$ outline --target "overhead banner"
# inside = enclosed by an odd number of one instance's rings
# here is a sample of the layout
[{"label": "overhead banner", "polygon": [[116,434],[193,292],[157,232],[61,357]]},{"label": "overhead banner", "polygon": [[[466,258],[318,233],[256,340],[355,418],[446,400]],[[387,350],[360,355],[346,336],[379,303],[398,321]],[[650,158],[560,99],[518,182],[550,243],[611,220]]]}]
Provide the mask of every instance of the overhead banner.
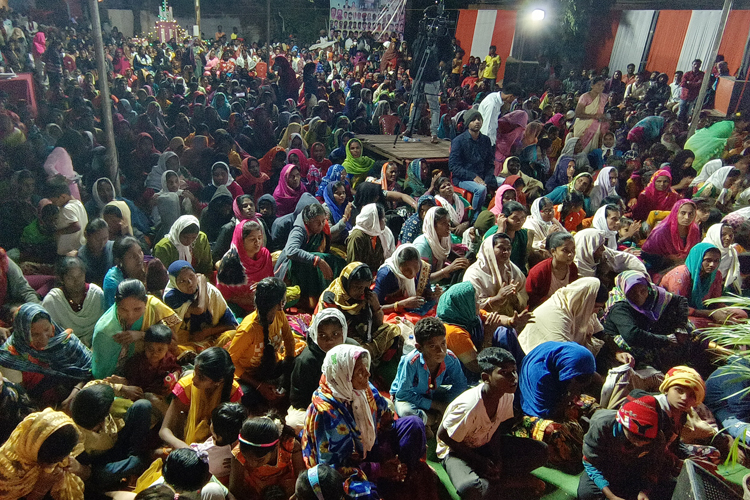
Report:
[{"label": "overhead banner", "polygon": [[364,32],[372,32],[376,39],[381,40],[388,39],[391,33],[395,32],[399,38],[403,38],[405,15],[406,0],[330,0],[330,29],[353,33],[357,36]]}]

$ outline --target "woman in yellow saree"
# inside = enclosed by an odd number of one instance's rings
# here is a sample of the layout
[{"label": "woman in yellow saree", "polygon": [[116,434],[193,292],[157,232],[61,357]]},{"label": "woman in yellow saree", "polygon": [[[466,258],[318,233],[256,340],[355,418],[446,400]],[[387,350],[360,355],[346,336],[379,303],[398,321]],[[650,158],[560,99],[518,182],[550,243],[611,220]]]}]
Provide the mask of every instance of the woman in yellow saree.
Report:
[{"label": "woman in yellow saree", "polygon": [[573,137],[580,137],[580,142],[583,146],[583,152],[588,153],[592,150],[598,148],[600,137],[608,131],[609,125],[605,120],[604,113],[605,107],[608,100],[608,95],[603,93],[605,85],[605,81],[603,77],[597,77],[592,81],[591,90],[580,97],[575,111],[576,119],[573,130]]}]

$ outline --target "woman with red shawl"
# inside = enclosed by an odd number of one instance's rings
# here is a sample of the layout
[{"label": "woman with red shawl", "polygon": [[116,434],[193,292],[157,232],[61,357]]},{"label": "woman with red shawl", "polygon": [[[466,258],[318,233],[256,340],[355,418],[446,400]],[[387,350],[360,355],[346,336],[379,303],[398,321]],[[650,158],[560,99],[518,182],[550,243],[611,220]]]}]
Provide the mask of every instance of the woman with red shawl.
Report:
[{"label": "woman with red shawl", "polygon": [[527,113],[521,110],[517,110],[509,113],[501,117],[498,122],[497,137],[495,149],[495,175],[500,176],[503,169],[505,159],[511,155],[514,145],[520,142],[523,136],[527,125],[528,117]]},{"label": "woman with red shawl", "polygon": [[328,169],[331,167],[332,163],[326,156],[326,149],[324,144],[320,142],[315,142],[310,147],[310,156],[308,159],[309,166],[315,166],[322,173],[327,173]]},{"label": "woman with red shawl", "polygon": [[287,164],[281,172],[279,183],[274,191],[273,196],[277,203],[277,218],[294,212],[297,203],[304,192],[306,191],[301,182],[301,176],[299,166],[292,164]]},{"label": "woman with red shawl", "polygon": [[261,171],[260,163],[257,158],[250,156],[242,161],[241,168],[241,174],[236,180],[246,194],[251,195],[256,202],[264,193],[264,183],[268,181],[270,177]]},{"label": "woman with red shawl", "polygon": [[675,203],[666,219],[657,225],[650,234],[643,245],[641,256],[651,273],[660,271],[675,265],[684,263],[691,248],[701,241],[701,230],[695,222],[696,214],[696,206],[691,200],[683,199]]},{"label": "woman with red shawl", "polygon": [[653,174],[649,183],[643,192],[639,194],[636,205],[633,208],[633,219],[644,221],[648,218],[650,212],[655,210],[660,211],[669,211],[680,198],[679,194],[671,188],[672,177],[669,170],[663,169]]}]

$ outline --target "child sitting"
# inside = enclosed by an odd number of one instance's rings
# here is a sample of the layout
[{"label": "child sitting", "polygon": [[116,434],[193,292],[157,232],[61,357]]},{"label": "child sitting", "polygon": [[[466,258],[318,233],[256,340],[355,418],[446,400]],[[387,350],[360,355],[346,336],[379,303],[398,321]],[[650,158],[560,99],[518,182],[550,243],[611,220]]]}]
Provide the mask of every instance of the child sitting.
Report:
[{"label": "child sitting", "polygon": [[234,457],[232,461],[229,489],[238,500],[270,497],[275,489],[283,491],[282,499],[290,497],[294,491],[296,479],[300,472],[307,469],[303,460],[301,446],[292,429],[287,426],[279,419],[266,416],[248,419],[243,424],[240,432],[238,445],[232,450]]},{"label": "child sitting", "polygon": [[72,251],[77,250],[85,243],[84,233],[83,231],[88,222],[88,217],[84,206],[79,200],[72,197],[69,185],[66,182],[55,179],[48,186],[48,197],[52,203],[60,209],[57,220],[57,230],[55,234],[57,238],[57,255],[65,255]]},{"label": "child sitting", "polygon": [[515,359],[507,350],[491,347],[481,351],[477,359],[481,372],[481,384],[467,390],[448,405],[437,433],[437,454],[458,493],[462,498],[481,499],[496,498],[496,488],[522,488],[531,489],[538,495],[544,490],[544,483],[530,475],[531,471],[546,464],[548,457],[546,444],[532,439],[509,436],[498,431],[500,424],[513,417],[513,401],[518,382]]},{"label": "child sitting", "polygon": [[211,436],[203,443],[194,443],[189,446],[199,452],[205,452],[208,456],[210,473],[223,484],[228,484],[231,470],[232,450],[237,440],[243,423],[247,417],[247,411],[244,406],[239,403],[224,402],[212,411],[211,422]]},{"label": "child sitting", "polygon": [[71,406],[71,416],[81,432],[81,440],[84,446],[84,451],[78,458],[81,463],[92,466],[91,484],[95,490],[104,491],[115,489],[122,480],[134,475],[141,474],[149,465],[147,445],[151,421],[151,403],[143,398],[132,404],[122,419],[114,416],[110,411],[115,400],[115,392],[111,385],[104,383],[91,382],[76,394]]},{"label": "child sitting", "polygon": [[618,238],[618,250],[624,250],[637,247],[639,240],[643,238],[640,229],[634,232],[631,228],[633,224],[633,219],[626,217],[621,217],[619,221]]},{"label": "child sitting", "polygon": [[[448,404],[467,389],[467,382],[459,360],[446,346],[446,328],[442,321],[434,317],[427,317],[418,321],[415,327],[416,350],[403,355],[399,363],[398,370],[390,391],[395,404],[397,414],[402,417],[413,415],[419,416],[427,427],[439,424]],[[432,431],[428,430],[428,438]]]},{"label": "child sitting", "polygon": [[339,472],[327,465],[323,464],[318,464],[300,474],[296,481],[294,498],[297,500],[344,500],[344,478]]},{"label": "child sitting", "polygon": [[171,452],[164,462],[161,472],[161,476],[150,486],[152,487],[164,484],[170,487],[173,491],[174,498],[197,498],[193,496],[183,497],[183,494],[192,494],[198,492],[200,500],[226,500],[229,491],[210,474],[208,461],[203,453],[189,448],[180,448]]}]

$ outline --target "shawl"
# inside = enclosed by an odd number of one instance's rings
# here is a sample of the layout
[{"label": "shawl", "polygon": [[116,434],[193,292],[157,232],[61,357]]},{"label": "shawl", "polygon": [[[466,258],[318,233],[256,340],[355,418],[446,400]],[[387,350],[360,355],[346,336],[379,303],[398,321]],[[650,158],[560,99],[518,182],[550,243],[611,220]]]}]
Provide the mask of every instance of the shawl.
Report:
[{"label": "shawl", "polygon": [[410,188],[412,197],[420,197],[424,195],[428,188],[426,188],[422,179],[421,164],[424,159],[422,158],[418,158],[409,163],[406,176],[406,185]]},{"label": "shawl", "polygon": [[[50,493],[54,500],[84,500],[84,483],[79,477],[65,469],[69,464],[69,456],[55,464],[40,464],[37,460],[38,451],[47,438],[64,426],[71,425],[77,430],[77,426],[71,418],[62,412],[47,408],[45,410],[28,415],[13,431],[10,437],[0,448],[0,498],[7,499],[21,498],[31,493],[39,478],[44,473],[49,473],[59,467],[63,470],[62,479],[52,487]],[[69,455],[74,457],[84,451],[79,432],[79,441]]]},{"label": "shawl", "polygon": [[42,304],[49,314],[54,323],[71,327],[75,334],[86,346],[90,346],[95,324],[105,311],[104,306],[104,295],[102,289],[94,283],[89,285],[81,310],[75,313],[70,305],[61,288],[53,288],[45,297]]},{"label": "shawl", "polygon": [[[364,150],[361,141],[358,139],[351,139],[346,146],[346,158],[342,164],[345,168],[348,174],[355,175],[359,175],[366,174],[370,171],[374,164],[374,160],[364,155]],[[353,157],[350,151],[350,147],[353,141],[360,144],[362,154],[357,158]]]},{"label": "shawl", "polygon": [[181,243],[180,238],[181,233],[189,226],[194,225],[198,228],[200,228],[199,220],[195,216],[189,215],[183,215],[177,219],[171,227],[167,236],[167,238],[172,245],[178,250],[179,260],[183,260],[192,263],[192,247],[194,243],[189,246],[186,246]]},{"label": "shawl", "polygon": [[477,314],[476,293],[472,284],[468,282],[463,282],[452,286],[445,291],[439,298],[436,313],[437,317],[443,322],[461,327],[471,333],[482,327],[481,317]]},{"label": "shawl", "polygon": [[531,205],[530,215],[526,220],[523,227],[534,232],[534,240],[533,244],[534,248],[542,249],[546,249],[546,239],[548,235],[553,228],[560,232],[567,232],[557,219],[553,218],[548,222],[544,222],[540,209],[541,202],[545,197],[538,197]]},{"label": "shawl", "polygon": [[429,245],[434,258],[437,262],[436,270],[442,269],[444,263],[450,254],[451,248],[451,239],[450,235],[444,238],[439,238],[435,228],[435,217],[438,207],[433,207],[428,210],[423,221],[422,226],[423,234]]},{"label": "shawl", "polygon": [[309,150],[307,146],[307,142],[303,138],[301,134],[297,133],[290,134],[289,147],[287,148],[287,152],[290,153],[295,150],[290,147],[294,138],[301,138],[303,145],[299,148],[294,148],[303,153],[306,159],[308,155]]},{"label": "shawl", "polygon": [[276,155],[280,152],[286,153],[286,148],[279,146],[275,146],[268,151],[259,161],[259,163],[262,174],[271,175],[272,171],[272,164],[274,160]]},{"label": "shawl", "polygon": [[499,216],[502,212],[503,204],[503,197],[506,191],[513,191],[518,196],[517,192],[511,185],[507,184],[503,184],[497,190],[494,198],[495,202],[493,206],[490,210],[495,216]]},{"label": "shawl", "polygon": [[671,210],[675,203],[680,199],[680,195],[670,186],[666,191],[660,191],[656,190],[655,183],[659,177],[668,177],[671,185],[672,178],[671,171],[662,168],[652,175],[649,183],[642,193],[638,197],[637,203],[633,208],[633,216],[635,220],[646,220],[650,212],[655,210],[662,211]]},{"label": "shawl", "polygon": [[702,168],[709,160],[719,157],[726,147],[727,141],[734,130],[734,123],[731,121],[721,121],[710,126],[699,130],[685,142],[684,149],[691,150],[696,155],[692,167],[700,173]]},{"label": "shawl", "polygon": [[435,195],[435,200],[444,208],[448,211],[451,221],[455,225],[460,224],[464,217],[465,213],[465,207],[461,198],[458,194],[454,193],[451,202],[439,195]]},{"label": "shawl", "polygon": [[307,156],[305,152],[299,149],[292,149],[288,151],[286,160],[287,164],[293,163],[289,157],[293,154],[297,156],[299,164],[300,173],[303,178],[306,177],[309,169],[309,162]]},{"label": "shawl", "polygon": [[236,198],[233,202],[233,212],[235,217],[239,223],[244,221],[249,220],[260,223],[258,219],[257,213],[251,218],[245,217],[240,206],[239,207],[240,199],[244,196],[250,196],[248,195],[241,195]]},{"label": "shawl", "polygon": [[288,183],[290,174],[292,169],[299,168],[293,164],[287,164],[281,171],[279,183],[275,189],[273,195],[277,203],[277,218],[293,212],[300,198],[305,191],[301,182],[297,189],[291,188]]},{"label": "shawl", "polygon": [[[334,183],[327,183],[326,187],[323,193],[324,201],[331,214],[334,224],[338,223],[343,216],[347,204],[346,200],[341,206],[337,204],[334,197],[333,188]],[[346,227],[347,232],[351,230],[351,223],[347,220]]]},{"label": "shawl", "polygon": [[732,166],[725,166],[718,169],[710,175],[710,176],[695,194],[696,197],[707,196],[708,192],[704,195],[703,193],[712,187],[719,191],[716,201],[719,203],[725,203],[727,195],[729,194],[729,190],[723,186],[729,176],[730,172],[736,168]]},{"label": "shawl", "polygon": [[721,159],[716,159],[707,162],[700,171],[690,184],[690,187],[695,187],[701,185],[707,181],[709,177],[719,169],[723,167],[723,163]]},{"label": "shawl", "polygon": [[642,248],[644,252],[659,255],[678,255],[686,257],[691,248],[700,241],[701,233],[699,226],[693,222],[690,225],[687,237],[684,243],[679,234],[679,227],[677,218],[680,208],[687,203],[694,204],[689,200],[684,199],[676,202],[672,208],[668,216],[652,230]]},{"label": "shawl", "polygon": [[391,162],[385,162],[382,167],[381,171],[381,175],[379,179],[374,182],[379,183],[384,191],[401,191],[396,180],[393,184],[389,185],[387,180],[386,173],[387,168],[391,165]]},{"label": "shawl", "polygon": [[605,242],[605,235],[601,232],[595,229],[585,229],[576,233],[574,237],[576,250],[575,263],[579,271],[579,276],[596,276],[596,269],[600,262],[595,262],[593,256],[597,249]]},{"label": "shawl", "polygon": [[593,218],[592,227],[602,232],[605,236],[605,243],[607,247],[613,250],[617,250],[618,232],[609,230],[606,216],[606,212],[608,205],[602,205],[596,212]]},{"label": "shawl", "polygon": [[380,239],[385,258],[391,257],[395,249],[395,238],[388,227],[381,229],[380,224],[380,219],[378,215],[377,204],[372,203],[364,206],[356,218],[356,224],[352,230],[358,229],[364,233],[371,237],[377,237]]},{"label": "shawl", "polygon": [[721,232],[725,224],[721,223],[711,225],[707,232],[703,242],[713,245],[721,251],[721,261],[719,265],[719,270],[725,279],[724,284],[724,288],[729,288],[734,284],[737,290],[741,290],[741,283],[740,266],[737,249],[734,246],[724,247],[721,236]]},{"label": "shawl", "polygon": [[342,326],[343,336],[343,342],[346,342],[348,326],[346,318],[340,310],[336,308],[324,308],[316,313],[313,317],[311,325],[307,332],[308,338],[317,344],[318,328],[323,321],[332,318],[336,318]]},{"label": "shawl", "polygon": [[43,55],[46,49],[46,37],[44,31],[39,31],[34,35],[33,42],[33,53],[35,54],[35,58],[37,58],[42,55]]},{"label": "shawl", "polygon": [[267,277],[273,276],[273,265],[270,252],[265,246],[261,247],[253,259],[247,254],[242,237],[244,222],[236,224],[233,234],[231,244],[231,248],[236,250],[243,268],[246,279],[246,283],[255,283]]},{"label": "shawl", "polygon": [[316,197],[322,197],[328,184],[332,184],[341,181],[347,186],[349,185],[348,179],[344,178],[344,180],[341,179],[342,175],[346,173],[346,169],[341,164],[335,164],[328,168],[326,174],[322,178],[318,189],[316,193]]},{"label": "shawl", "polygon": [[242,161],[241,166],[241,175],[238,181],[241,179],[246,189],[250,189],[254,192],[246,194],[253,194],[256,201],[259,197],[258,195],[262,193],[264,183],[271,179],[266,173],[261,171],[260,176],[256,177],[251,174],[249,170],[249,162],[254,161],[260,163],[258,159],[252,156],[249,156]]},{"label": "shawl", "polygon": [[590,200],[592,209],[598,208],[602,203],[603,199],[609,196],[617,195],[616,190],[617,185],[610,182],[610,173],[617,170],[613,167],[604,167],[599,172],[590,192]]},{"label": "shawl", "polygon": [[372,448],[376,439],[376,428],[372,413],[367,396],[368,389],[362,390],[355,390],[352,385],[352,378],[356,362],[361,356],[364,361],[368,370],[370,369],[370,353],[362,347],[343,344],[334,347],[327,353],[323,363],[321,385],[326,384],[330,389],[332,396],[338,401],[344,403],[350,403],[353,416],[357,427],[360,432],[360,438],[365,456]]},{"label": "shawl", "polygon": [[564,287],[554,292],[551,297],[534,310],[535,321],[526,326],[519,336],[519,342],[524,351],[528,354],[541,344],[550,341],[561,341],[574,342],[583,346],[591,344],[589,336],[594,332],[589,328],[594,317],[595,301],[600,285],[599,279],[592,277],[581,277]]},{"label": "shawl", "polygon": [[496,295],[500,288],[514,280],[519,283],[517,294],[513,302],[517,302],[519,309],[523,309],[526,305],[528,298],[525,288],[526,279],[522,271],[510,260],[501,267],[498,264],[494,251],[493,237],[488,237],[482,243],[475,262],[465,272],[463,281],[471,283],[475,290],[477,299],[481,304],[487,299]]},{"label": "shawl", "polygon": [[689,299],[689,306],[696,309],[704,309],[703,299],[708,293],[715,279],[718,267],[709,275],[701,279],[700,275],[705,254],[711,250],[715,250],[720,251],[719,248],[709,243],[701,242],[692,247],[685,262],[685,265],[692,279],[692,290]]},{"label": "shawl", "polygon": [[[50,316],[40,304],[26,303],[20,307],[15,317],[13,333],[0,349],[0,366],[23,372],[30,372],[73,380],[87,380],[91,378],[91,351],[73,334],[72,330],[64,330],[58,325],[53,322]],[[34,319],[46,319],[52,323],[55,333],[43,350],[38,350],[31,346],[30,331]]]},{"label": "shawl", "polygon": [[314,166],[322,172],[326,172],[330,167],[332,163],[329,159],[325,157],[320,161],[316,161],[313,156],[312,152],[314,151],[315,147],[319,145],[325,149],[325,145],[321,142],[314,142],[310,147],[310,155],[308,159],[309,166]]},{"label": "shawl", "polygon": [[408,243],[399,246],[393,254],[388,258],[385,261],[381,268],[387,268],[391,270],[397,278],[400,290],[404,292],[404,296],[408,298],[417,296],[416,286],[414,277],[410,279],[403,275],[398,264],[399,258],[402,252],[409,248],[416,249],[415,245]]},{"label": "shawl", "polygon": [[348,295],[349,276],[360,267],[366,265],[360,262],[351,262],[342,271],[340,276],[332,281],[331,283],[321,296],[320,303],[330,303],[330,300],[323,300],[327,293],[333,294],[333,303],[342,311],[350,315],[354,316],[358,315],[367,304],[365,300],[354,299]]},{"label": "shawl", "polygon": [[112,194],[116,193],[114,185],[110,179],[106,177],[103,177],[96,180],[93,187],[92,192],[92,197],[96,204],[98,208],[100,213],[103,208],[104,208],[106,204],[99,194],[98,190],[98,186],[100,182],[105,182],[109,183],[112,189]]},{"label": "shawl", "polygon": [[[638,271],[629,270],[621,273],[615,278],[615,287],[610,292],[605,308],[605,316],[616,302],[626,301],[635,310],[644,316],[651,322],[655,322],[659,319],[671,300],[672,294],[664,289],[652,283],[646,274]],[[627,294],[636,284],[642,284],[648,286],[648,296],[645,303],[641,306],[636,305],[628,299]]]},{"label": "shawl", "polygon": [[292,135],[296,133],[301,137],[303,142],[303,146],[307,151],[308,147],[308,144],[301,135],[303,129],[302,128],[301,124],[294,122],[296,123],[290,123],[283,132],[282,137],[277,145],[285,150],[289,148],[291,143]]},{"label": "shawl", "polygon": [[[229,166],[224,162],[219,161],[214,163],[211,168],[212,173],[215,168],[223,168],[227,173],[228,177],[226,183],[222,185],[228,188],[235,181],[231,173]],[[215,184],[212,178],[211,184],[217,188],[221,186]]]},{"label": "shawl", "polygon": [[126,202],[118,200],[113,200],[105,205],[105,209],[108,206],[113,206],[117,207],[120,211],[122,215],[123,224],[122,225],[122,232],[121,236],[133,236],[131,213],[130,209]]},{"label": "shawl", "polygon": [[158,191],[162,188],[161,180],[163,175],[167,170],[166,162],[172,157],[177,157],[176,153],[172,151],[166,151],[160,155],[156,166],[153,167],[146,178],[145,187]]}]

